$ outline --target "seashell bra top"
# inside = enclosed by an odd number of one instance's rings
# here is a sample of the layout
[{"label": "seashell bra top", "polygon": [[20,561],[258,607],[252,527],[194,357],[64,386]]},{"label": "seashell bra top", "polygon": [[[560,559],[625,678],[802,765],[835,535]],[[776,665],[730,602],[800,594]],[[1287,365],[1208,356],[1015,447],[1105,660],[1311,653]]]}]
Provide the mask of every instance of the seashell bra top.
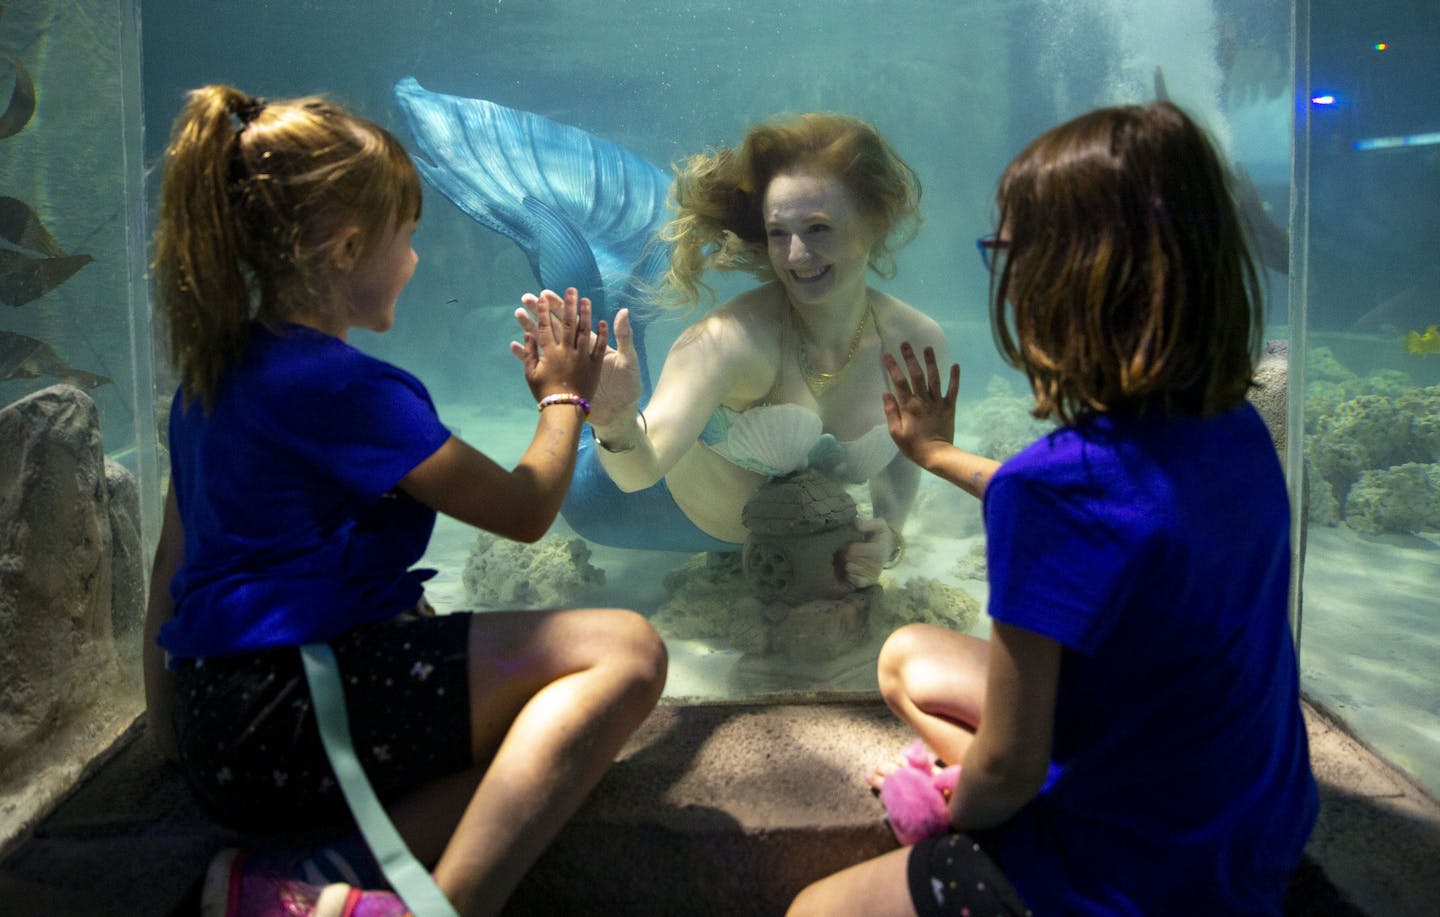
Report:
[{"label": "seashell bra top", "polygon": [[884,424],[876,425],[855,441],[840,441],[832,434],[824,432],[822,419],[814,410],[794,403],[766,403],[738,411],[721,404],[711,416],[699,437],[700,441],[725,460],[740,467],[774,478],[811,467],[825,472],[846,484],[865,483],[892,461],[899,451]]},{"label": "seashell bra top", "polygon": [[821,417],[809,408],[790,403],[756,406],[740,412],[722,405],[712,415],[700,435],[700,441],[732,464],[772,477],[810,468],[821,470],[846,483],[858,484],[867,481],[889,464],[898,451],[885,425],[876,425],[857,440],[843,442],[823,431]]}]

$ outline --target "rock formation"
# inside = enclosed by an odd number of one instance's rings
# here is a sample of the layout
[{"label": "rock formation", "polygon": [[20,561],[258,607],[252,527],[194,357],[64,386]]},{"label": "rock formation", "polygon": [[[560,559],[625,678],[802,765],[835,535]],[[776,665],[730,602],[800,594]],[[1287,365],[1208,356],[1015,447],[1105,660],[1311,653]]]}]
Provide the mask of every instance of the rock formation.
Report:
[{"label": "rock formation", "polygon": [[103,456],[98,413],[90,396],[70,385],[55,385],[0,409],[0,672],[0,785],[23,775],[8,772],[60,731],[95,716],[98,709],[111,706],[120,674],[116,630],[135,636],[142,615],[143,589],[138,491],[128,471]]}]

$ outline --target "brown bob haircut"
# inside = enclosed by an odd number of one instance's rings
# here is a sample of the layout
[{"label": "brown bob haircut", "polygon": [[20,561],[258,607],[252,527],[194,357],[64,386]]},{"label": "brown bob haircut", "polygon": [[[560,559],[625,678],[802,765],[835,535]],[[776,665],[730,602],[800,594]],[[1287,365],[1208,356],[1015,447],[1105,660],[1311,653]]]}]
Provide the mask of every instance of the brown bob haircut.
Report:
[{"label": "brown bob haircut", "polygon": [[1010,243],[1002,268],[992,280],[991,315],[996,343],[1005,360],[1029,376],[1036,401],[1034,415],[1072,425],[1088,412],[1163,413],[1204,416],[1238,406],[1251,384],[1263,332],[1262,302],[1255,268],[1229,186],[1228,173],[1206,135],[1182,110],[1167,102],[1100,109],[1055,127],[1030,143],[1004,171],[997,196],[1001,234]]}]

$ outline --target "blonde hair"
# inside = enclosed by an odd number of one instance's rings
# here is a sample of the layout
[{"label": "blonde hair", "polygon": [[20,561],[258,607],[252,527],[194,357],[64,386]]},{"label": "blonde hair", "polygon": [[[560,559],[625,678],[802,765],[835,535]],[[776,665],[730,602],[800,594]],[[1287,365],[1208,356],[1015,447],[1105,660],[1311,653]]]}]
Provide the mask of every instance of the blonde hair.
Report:
[{"label": "blonde hair", "polygon": [[251,321],[278,323],[332,302],[336,274],[331,259],[346,227],[358,227],[362,258],[392,230],[421,214],[419,175],[402,146],[388,131],[317,96],[267,103],[228,86],[213,85],[190,91],[165,153],[153,268],[157,299],[168,328],[170,355],[186,399],[199,398],[207,409],[212,405],[221,379],[242,353]]},{"label": "blonde hair", "polygon": [[893,252],[912,238],[919,227],[920,182],[915,172],[867,122],[835,113],[809,113],[756,125],[749,130],[739,146],[692,156],[677,167],[671,202],[678,215],[662,230],[661,238],[674,246],[663,285],[670,301],[694,304],[701,298],[701,277],[706,269],[745,271],[763,280],[772,279],[762,207],[765,191],[776,174],[796,169],[813,170],[843,183],[876,234],[868,263],[876,273],[887,279],[895,275]]},{"label": "blonde hair", "polygon": [[1263,307],[1256,270],[1223,163],[1202,129],[1172,103],[1099,109],[1050,130],[1028,145],[1005,170],[998,190],[999,224],[1009,243],[1002,269],[992,284],[991,311],[996,343],[1006,360],[1029,376],[1036,399],[1035,416],[1072,424],[1086,411],[1160,412],[1204,416],[1238,406],[1250,386],[1263,335]]}]

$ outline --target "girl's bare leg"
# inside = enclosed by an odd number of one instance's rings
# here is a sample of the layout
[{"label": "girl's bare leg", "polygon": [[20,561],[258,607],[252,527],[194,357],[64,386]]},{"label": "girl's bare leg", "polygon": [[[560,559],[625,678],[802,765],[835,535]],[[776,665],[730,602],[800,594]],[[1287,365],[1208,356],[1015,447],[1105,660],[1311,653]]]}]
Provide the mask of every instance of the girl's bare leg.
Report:
[{"label": "girl's bare leg", "polygon": [[642,616],[616,608],[557,612],[498,612],[473,615],[470,631],[471,736],[477,770],[440,781],[411,795],[392,810],[395,822],[418,857],[430,863],[439,857],[434,873],[438,885],[463,915],[497,913],[523,876],[607,770],[620,748],[653,708],[665,684],[666,654],[662,641]]},{"label": "girl's bare leg", "polygon": [[912,917],[916,914],[909,891],[907,869],[911,847],[903,847],[835,873],[808,886],[795,898],[787,912],[788,917],[840,917],[844,915],[862,915],[866,917]]},{"label": "girl's bare leg", "polygon": [[893,632],[882,648],[878,664],[879,688],[888,706],[946,763],[961,763],[978,727],[984,702],[989,643],[985,640],[932,625],[912,623]]},{"label": "girl's bare leg", "polygon": [[[977,728],[983,707],[989,642],[933,625],[912,624],[893,632],[882,648],[878,665],[879,686],[888,706],[943,759],[951,763],[961,763]],[[877,917],[912,917],[915,913],[909,891],[907,870],[911,847],[903,847],[821,879],[804,889],[789,907],[789,917],[816,915],[873,915]],[[883,765],[876,777],[882,779],[890,768]]]}]

